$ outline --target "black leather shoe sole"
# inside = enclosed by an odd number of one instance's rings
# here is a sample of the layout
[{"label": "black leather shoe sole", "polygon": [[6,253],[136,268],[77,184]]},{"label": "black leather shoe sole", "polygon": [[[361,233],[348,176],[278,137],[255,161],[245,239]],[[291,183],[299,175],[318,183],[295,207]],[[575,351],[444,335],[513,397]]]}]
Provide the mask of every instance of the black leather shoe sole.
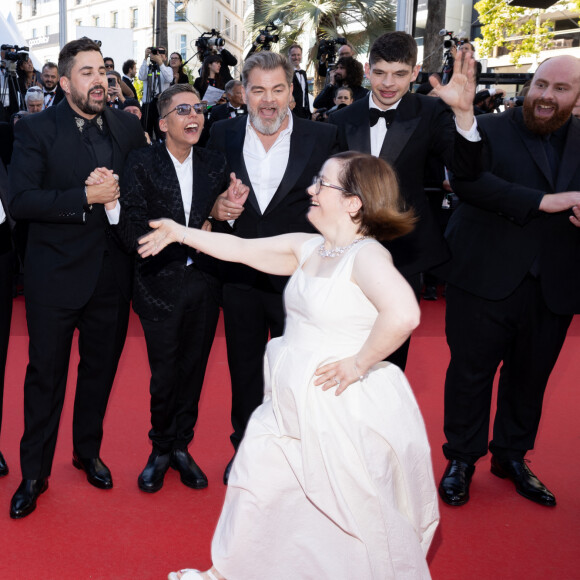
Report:
[{"label": "black leather shoe sole", "polygon": [[88,473],[83,465],[77,458],[73,456],[72,464],[76,468],[85,472],[87,479],[88,483],[100,489],[112,489],[113,483],[111,479],[104,480],[99,478],[93,477]]},{"label": "black leather shoe sole", "polygon": [[24,508],[20,510],[14,510],[11,505],[10,514],[11,519],[22,519],[30,514],[36,509],[36,505],[38,497],[48,489],[48,480],[45,480],[43,485],[36,496],[33,499],[29,505]]}]

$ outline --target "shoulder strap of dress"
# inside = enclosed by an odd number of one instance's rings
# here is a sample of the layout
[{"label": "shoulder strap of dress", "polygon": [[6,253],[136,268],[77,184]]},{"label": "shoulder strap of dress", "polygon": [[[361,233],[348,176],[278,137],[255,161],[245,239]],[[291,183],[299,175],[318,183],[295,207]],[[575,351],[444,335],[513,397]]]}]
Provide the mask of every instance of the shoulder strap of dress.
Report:
[{"label": "shoulder strap of dress", "polygon": [[346,278],[350,279],[352,272],[354,261],[358,252],[364,247],[370,244],[375,244],[380,243],[373,238],[368,238],[357,243],[353,248],[350,249],[333,275],[336,276],[343,276]]},{"label": "shoulder strap of dress", "polygon": [[300,262],[298,267],[301,268],[305,262],[312,254],[315,250],[323,241],[323,237],[320,235],[310,239],[303,243],[301,249]]}]

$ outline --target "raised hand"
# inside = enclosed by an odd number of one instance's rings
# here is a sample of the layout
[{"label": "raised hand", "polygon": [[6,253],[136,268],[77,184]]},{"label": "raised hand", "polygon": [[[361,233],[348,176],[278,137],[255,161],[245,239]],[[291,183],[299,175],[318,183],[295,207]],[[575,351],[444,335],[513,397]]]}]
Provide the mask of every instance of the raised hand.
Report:
[{"label": "raised hand", "polygon": [[227,190],[218,196],[211,212],[211,216],[219,221],[234,220],[238,218],[244,210],[244,205],[250,190],[248,186],[243,184],[241,180],[237,179],[235,173],[230,173],[230,184]]},{"label": "raised hand", "polygon": [[454,63],[453,74],[448,84],[442,85],[439,79],[436,75],[432,75],[429,79],[432,86],[437,92],[437,96],[441,98],[445,103],[451,107],[454,113],[459,127],[465,130],[469,130],[472,126],[474,117],[473,112],[473,101],[475,96],[476,82],[475,74],[476,66],[476,62],[471,52],[467,51],[459,51]]}]

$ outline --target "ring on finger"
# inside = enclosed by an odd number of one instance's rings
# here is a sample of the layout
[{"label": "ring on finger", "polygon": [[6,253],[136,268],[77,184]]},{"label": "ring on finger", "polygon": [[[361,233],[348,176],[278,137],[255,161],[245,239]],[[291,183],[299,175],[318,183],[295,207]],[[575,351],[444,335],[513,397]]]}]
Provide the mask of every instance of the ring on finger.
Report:
[{"label": "ring on finger", "polygon": [[231,217],[231,213],[229,212],[227,212],[227,216],[230,217]]},{"label": "ring on finger", "polygon": [[340,385],[341,382],[340,379],[338,379],[335,375],[334,380],[337,385]]}]

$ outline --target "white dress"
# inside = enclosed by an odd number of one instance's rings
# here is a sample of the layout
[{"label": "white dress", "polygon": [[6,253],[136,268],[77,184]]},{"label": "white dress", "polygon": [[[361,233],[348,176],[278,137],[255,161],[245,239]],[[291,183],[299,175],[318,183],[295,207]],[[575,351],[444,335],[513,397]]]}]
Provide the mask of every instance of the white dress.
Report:
[{"label": "white dress", "polygon": [[323,240],[318,237],[304,243],[300,265],[285,289],[286,323],[284,335],[269,342],[265,357],[265,395],[263,404],[253,413],[231,472],[225,502],[212,543],[212,560],[218,571],[229,580],[347,580],[430,579],[425,557],[439,519],[429,446],[421,414],[405,376],[397,366],[387,363],[376,364],[362,381],[350,385],[342,395],[335,397],[335,389],[324,391],[313,383],[315,370],[322,365],[356,354],[366,339],[377,316],[377,311],[350,277],[355,255],[374,240],[360,242],[343,255],[330,278],[308,276],[301,266]]}]

